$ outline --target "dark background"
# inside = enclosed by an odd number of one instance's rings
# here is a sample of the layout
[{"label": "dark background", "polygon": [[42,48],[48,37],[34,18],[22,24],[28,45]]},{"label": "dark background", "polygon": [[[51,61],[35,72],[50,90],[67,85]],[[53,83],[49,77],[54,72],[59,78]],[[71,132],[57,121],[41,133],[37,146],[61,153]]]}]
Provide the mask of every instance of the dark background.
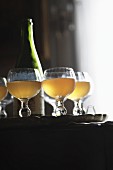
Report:
[{"label": "dark background", "polygon": [[[11,68],[15,66],[16,60],[20,53],[20,22],[25,18],[33,18],[33,23],[34,39],[37,52],[40,60],[42,64],[43,70],[50,67],[59,66],[67,66],[67,64],[72,67],[75,63],[74,58],[75,54],[74,43],[74,38],[73,31],[68,28],[73,25],[73,17],[74,13],[73,8],[70,11],[69,5],[73,6],[73,0],[64,0],[60,1],[52,0],[16,0],[1,0],[0,3],[0,76],[4,76],[7,77],[8,72]],[[12,104],[7,107],[8,112],[12,112]],[[52,107],[46,103],[46,109],[51,111]],[[70,105],[67,105],[67,109],[70,108]]]},{"label": "dark background", "polygon": [[[14,67],[16,60],[17,56],[18,58],[20,47],[20,23],[23,18],[32,18],[34,23],[34,36],[36,48],[38,53],[40,57],[41,62],[42,61],[45,59],[42,59],[42,36],[43,36],[42,25],[40,15],[41,17],[41,0],[34,0],[30,1],[24,0],[9,0],[11,1],[6,0],[2,0],[0,3],[0,62],[0,76],[7,76],[7,74],[10,68]],[[45,68],[45,63],[44,66]],[[42,31],[42,35],[41,33]]]},{"label": "dark background", "polygon": [[76,59],[75,51],[74,28],[73,30],[74,24],[74,0],[63,0],[59,1],[51,0],[28,0],[30,1],[24,0],[1,0],[0,3],[0,60],[0,76],[7,76],[9,69],[13,67],[19,54],[20,48],[20,23],[22,19],[27,18],[32,18],[34,25],[33,27],[35,44],[38,54],[42,64],[43,70],[51,66],[67,66],[75,67],[75,57]]}]

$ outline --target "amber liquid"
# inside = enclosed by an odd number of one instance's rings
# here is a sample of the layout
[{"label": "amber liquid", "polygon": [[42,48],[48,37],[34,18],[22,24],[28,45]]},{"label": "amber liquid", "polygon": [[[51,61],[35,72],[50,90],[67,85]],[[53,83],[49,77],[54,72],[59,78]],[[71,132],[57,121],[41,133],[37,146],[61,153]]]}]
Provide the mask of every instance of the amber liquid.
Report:
[{"label": "amber liquid", "polygon": [[75,80],[71,78],[52,78],[54,79],[49,79],[45,80],[42,82],[42,86],[46,94],[48,94],[50,97],[55,98],[63,97],[67,96],[72,93],[75,87]]},{"label": "amber liquid", "polygon": [[7,87],[5,86],[0,86],[0,101],[4,99],[6,97],[7,93]]},{"label": "amber liquid", "polygon": [[26,98],[30,99],[31,98],[38,94],[41,88],[41,82],[35,81],[15,81],[13,82],[8,82],[7,85],[8,90],[14,97],[19,99]]},{"label": "amber liquid", "polygon": [[90,82],[76,82],[76,87],[74,91],[68,96],[68,99],[75,101],[73,100],[79,100],[86,96],[88,94],[90,90]]}]

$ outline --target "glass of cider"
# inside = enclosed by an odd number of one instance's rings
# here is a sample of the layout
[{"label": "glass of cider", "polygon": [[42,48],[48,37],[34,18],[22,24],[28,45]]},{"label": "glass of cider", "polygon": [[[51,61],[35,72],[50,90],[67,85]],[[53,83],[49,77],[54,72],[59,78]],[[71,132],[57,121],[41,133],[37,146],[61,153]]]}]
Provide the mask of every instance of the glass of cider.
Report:
[{"label": "glass of cider", "polygon": [[[7,81],[5,77],[0,77],[0,104],[2,102],[7,95],[8,92],[7,87]],[[5,118],[6,116],[6,114],[2,114],[0,111],[0,118]]]},{"label": "glass of cider", "polygon": [[16,68],[9,70],[7,78],[7,86],[8,90],[11,95],[21,101],[21,107],[19,111],[19,116],[22,117],[26,117],[31,115],[31,111],[29,107],[28,106],[28,100],[32,98],[38,94],[41,88],[41,77],[39,72],[38,69],[30,68]]},{"label": "glass of cider", "polygon": [[55,104],[56,106],[54,112],[54,116],[58,116],[65,115],[67,114],[67,110],[64,105],[64,102],[65,98],[73,92],[75,88],[75,74],[73,69],[68,67],[53,67],[55,68],[50,68],[45,70],[44,73],[44,77],[42,83],[42,88],[43,88],[45,93],[52,98],[55,99]]},{"label": "glass of cider", "polygon": [[81,115],[85,114],[85,109],[83,107],[83,103],[91,94],[92,96],[92,92],[93,86],[92,80],[91,78],[87,72],[81,72],[77,71],[79,72],[75,72],[76,80],[76,87],[74,91],[68,96],[68,99],[72,100],[74,102],[73,115]]}]

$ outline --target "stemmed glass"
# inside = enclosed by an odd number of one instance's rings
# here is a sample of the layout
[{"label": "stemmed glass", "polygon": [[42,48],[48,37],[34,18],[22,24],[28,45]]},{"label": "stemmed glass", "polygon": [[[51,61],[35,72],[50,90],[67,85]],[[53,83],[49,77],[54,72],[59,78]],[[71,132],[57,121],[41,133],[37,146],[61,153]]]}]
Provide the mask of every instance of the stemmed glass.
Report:
[{"label": "stemmed glass", "polygon": [[38,70],[37,69],[29,68],[15,68],[10,70],[9,70],[7,78],[7,86],[9,93],[19,100],[20,100],[21,103],[21,107],[19,111],[19,116],[22,117],[26,117],[31,115],[31,111],[29,107],[28,106],[28,100],[32,98],[38,94],[41,88],[41,78]]},{"label": "stemmed glass", "polygon": [[[8,93],[7,88],[7,81],[5,77],[0,77],[0,102],[3,101],[7,94]],[[4,115],[0,114],[0,118],[6,117],[6,115]]]},{"label": "stemmed glass", "polygon": [[6,118],[7,116],[7,114],[6,109],[7,105],[11,104],[13,101],[13,96],[8,92],[6,96],[0,103],[0,117],[2,117]]},{"label": "stemmed glass", "polygon": [[68,99],[72,100],[74,102],[73,115],[80,115],[85,114],[85,110],[83,106],[84,100],[89,97],[92,93],[93,85],[92,80],[88,73],[86,72],[75,72],[76,80],[76,87],[74,91],[68,96]]},{"label": "stemmed glass", "polygon": [[50,68],[44,71],[44,78],[42,82],[42,86],[46,94],[51,97],[55,99],[55,103],[56,107],[54,113],[55,113],[54,116],[58,116],[65,115],[67,114],[67,110],[64,105],[64,101],[67,96],[71,94],[75,88],[75,74],[72,68],[64,67],[57,67],[53,68]]}]

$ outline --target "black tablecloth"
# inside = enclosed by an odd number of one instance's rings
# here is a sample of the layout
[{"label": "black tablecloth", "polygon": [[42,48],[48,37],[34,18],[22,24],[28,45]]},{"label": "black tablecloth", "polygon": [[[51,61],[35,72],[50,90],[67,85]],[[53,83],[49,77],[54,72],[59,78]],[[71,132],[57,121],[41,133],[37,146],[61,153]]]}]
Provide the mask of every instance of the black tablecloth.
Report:
[{"label": "black tablecloth", "polygon": [[72,118],[68,117],[52,118],[54,117],[44,117],[40,118],[36,117],[30,117],[28,118],[9,118],[0,120],[0,170],[9,170],[7,169],[16,170],[22,170],[20,169],[29,170],[27,169],[34,170],[56,169],[59,170],[113,170],[113,122],[106,122],[101,124],[93,123],[89,124],[77,123]]}]

